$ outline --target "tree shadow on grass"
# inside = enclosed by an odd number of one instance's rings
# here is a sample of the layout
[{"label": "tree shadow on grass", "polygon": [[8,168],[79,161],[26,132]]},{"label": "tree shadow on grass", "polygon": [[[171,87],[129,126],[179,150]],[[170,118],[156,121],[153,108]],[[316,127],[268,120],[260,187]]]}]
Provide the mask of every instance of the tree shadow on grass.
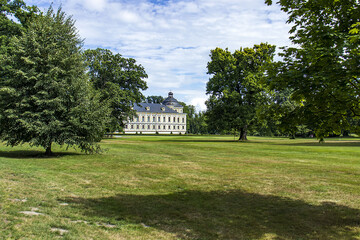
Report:
[{"label": "tree shadow on grass", "polygon": [[360,147],[360,141],[356,141],[326,141],[322,143],[317,142],[319,141],[309,142],[298,142],[282,144],[276,144],[278,145],[295,146],[299,146],[318,147]]},{"label": "tree shadow on grass", "polygon": [[66,156],[71,155],[81,155],[80,153],[68,152],[54,152],[51,156],[47,156],[45,155],[45,151],[31,150],[16,150],[12,151],[0,151],[0,157],[7,158],[27,159],[28,158],[54,158]]},{"label": "tree shadow on grass", "polygon": [[133,195],[119,194],[115,196],[103,198],[81,198],[71,197],[61,200],[70,203],[70,207],[81,209],[86,216],[104,217],[110,222],[127,221],[144,225],[175,234],[180,238],[187,239],[258,239],[264,237],[273,237],[277,239],[354,239],[360,237],[360,210],[332,203],[325,202],[320,205],[312,205],[303,201],[269,195],[250,193],[238,190],[230,191],[214,191],[210,192],[194,191],[185,191],[164,195]]}]

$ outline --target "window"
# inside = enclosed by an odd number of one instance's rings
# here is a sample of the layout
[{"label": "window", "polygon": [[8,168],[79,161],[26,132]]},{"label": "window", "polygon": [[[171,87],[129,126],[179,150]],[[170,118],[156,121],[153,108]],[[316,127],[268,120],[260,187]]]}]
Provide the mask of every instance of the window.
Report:
[{"label": "window", "polygon": [[125,125],[125,129],[129,128],[128,127],[128,125]]},{"label": "window", "polygon": [[136,128],[139,129],[139,125],[136,125]]},{"label": "window", "polygon": [[180,129],[180,126],[177,126],[177,129]]},{"label": "window", "polygon": [[145,129],[145,125],[142,125],[142,129]]},{"label": "window", "polygon": [[148,116],[147,119],[148,122],[150,122],[150,116]]},{"label": "window", "polygon": [[159,124],[158,129],[161,129],[161,126]]},{"label": "window", "polygon": [[150,110],[150,107],[149,108],[148,106],[144,108],[148,111]]},{"label": "window", "polygon": [[171,122],[171,117],[168,117],[168,122]]},{"label": "window", "polygon": [[153,122],[156,122],[156,118],[157,117],[153,116]]},{"label": "window", "polygon": [[180,118],[177,119],[178,123],[180,122]]},{"label": "window", "polygon": [[171,128],[171,126],[168,126],[169,131]]},{"label": "window", "polygon": [[131,125],[131,129],[134,129],[134,125]]},{"label": "window", "polygon": [[156,127],[157,126],[153,125],[153,129],[156,129]]},{"label": "window", "polygon": [[176,122],[176,117],[173,117],[173,122]]},{"label": "window", "polygon": [[162,107],[161,110],[164,111],[165,111],[165,107]]},{"label": "window", "polygon": [[163,117],[163,122],[166,122],[166,117]]},{"label": "window", "polygon": [[164,124],[163,129],[166,130],[166,126]]},{"label": "window", "polygon": [[138,122],[139,120],[138,116],[137,118],[136,116],[135,121]]},{"label": "window", "polygon": [[143,115],[142,117],[142,122],[146,121],[145,120],[145,117]]},{"label": "window", "polygon": [[184,123],[184,118],[182,118],[182,123]]},{"label": "window", "polygon": [[161,117],[158,117],[158,122],[161,122]]},{"label": "window", "polygon": [[184,130],[184,126],[182,126],[183,131]]},{"label": "window", "polygon": [[147,125],[147,129],[150,129],[150,125]]}]

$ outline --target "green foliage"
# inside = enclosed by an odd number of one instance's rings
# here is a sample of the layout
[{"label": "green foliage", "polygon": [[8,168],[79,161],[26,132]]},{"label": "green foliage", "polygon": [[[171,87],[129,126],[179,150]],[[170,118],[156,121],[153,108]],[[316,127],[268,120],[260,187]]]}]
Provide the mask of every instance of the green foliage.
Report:
[{"label": "green foliage", "polygon": [[[30,7],[25,4],[22,0],[15,0],[11,1],[7,0],[0,0],[0,47],[1,45],[0,52],[6,51],[5,50],[8,46],[10,39],[14,36],[20,36],[23,29],[27,27],[31,19],[35,17],[38,11],[37,7],[35,6]],[[13,20],[15,18],[17,22]]]},{"label": "green foliage", "polygon": [[191,105],[187,105],[187,104],[183,102],[179,102],[184,108],[183,107],[183,112],[187,114],[186,122],[187,126],[187,132],[191,134],[205,134],[209,133],[207,126],[208,126],[205,120],[205,114],[202,112],[196,112],[195,106]]},{"label": "green foliage", "polygon": [[0,82],[0,138],[12,146],[28,142],[33,146],[41,146],[45,148],[47,154],[51,154],[51,147],[52,143],[71,146],[79,146],[81,150],[92,153],[100,150],[95,143],[100,141],[104,133],[104,127],[108,114],[107,105],[99,102],[99,97],[92,87],[88,80],[81,52],[82,41],[79,37],[72,18],[67,16],[59,9],[55,14],[51,7],[46,14],[42,14],[31,21],[27,29],[18,37],[13,37],[10,44],[12,50],[2,55],[1,62],[7,68],[2,71]]},{"label": "green foliage", "polygon": [[233,53],[219,48],[212,50],[210,55],[211,60],[208,64],[208,74],[212,75],[207,84],[207,92],[210,96],[206,104],[208,110],[206,114],[210,128],[218,132],[225,130],[230,131],[234,129],[241,132],[240,137],[241,140],[246,140],[247,129],[253,127],[257,117],[257,109],[266,103],[268,96],[267,97],[266,87],[263,83],[263,78],[265,75],[265,66],[272,61],[275,49],[272,45],[261,43],[260,45],[256,45],[252,48],[241,48]]},{"label": "green foliage", "polygon": [[149,97],[145,97],[147,98],[145,99],[147,103],[155,103],[159,104],[163,102],[164,100],[165,99],[161,96],[147,96]]},{"label": "green foliage", "polygon": [[[277,2],[284,12],[288,13],[288,23],[292,24],[291,39],[296,47],[286,47],[281,55],[283,60],[274,65],[274,69],[270,74],[272,78],[272,88],[281,91],[285,89],[292,89],[291,99],[297,103],[296,108],[289,113],[302,119],[302,122],[315,128],[317,137],[321,139],[330,134],[340,134],[341,130],[353,127],[348,119],[359,119],[360,115],[360,58],[359,41],[360,9],[358,0],[303,0],[295,1],[281,0]],[[360,128],[356,127],[352,131],[359,132]],[[273,1],[266,1],[268,5]]]},{"label": "green foliage", "polygon": [[141,90],[147,90],[147,84],[143,79],[148,77],[144,69],[141,65],[137,65],[135,59],[129,58],[125,58],[120,54],[113,54],[110,50],[98,48],[94,50],[86,50],[84,54],[87,62],[91,81],[97,90],[101,91],[101,99],[104,101],[108,101],[112,109],[111,116],[111,120],[108,125],[108,131],[113,132],[123,126],[125,121],[129,118],[132,118],[136,113],[132,108],[134,104],[142,102],[145,98],[141,92]]}]

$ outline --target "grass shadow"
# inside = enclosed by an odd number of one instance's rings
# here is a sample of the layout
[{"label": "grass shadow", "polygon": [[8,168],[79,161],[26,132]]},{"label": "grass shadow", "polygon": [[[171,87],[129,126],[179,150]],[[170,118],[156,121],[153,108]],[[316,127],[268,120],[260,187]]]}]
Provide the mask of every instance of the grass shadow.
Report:
[{"label": "grass shadow", "polygon": [[81,155],[81,153],[67,152],[54,152],[51,156],[47,156],[45,155],[45,151],[31,150],[16,150],[12,151],[0,151],[0,157],[7,158],[27,159],[30,158],[56,158],[66,156],[77,155]]},{"label": "grass shadow", "polygon": [[164,195],[134,195],[120,194],[111,197],[97,198],[89,198],[71,197],[60,200],[70,203],[70,206],[82,211],[84,215],[89,216],[104,217],[108,221],[116,224],[116,221],[127,221],[140,224],[175,234],[181,239],[255,239],[271,237],[278,239],[355,239],[359,237],[360,221],[360,210],[332,203],[325,202],[320,205],[313,205],[300,200],[296,200],[270,195],[264,195],[237,190],[230,191],[213,191],[209,192],[197,191],[185,191]]},{"label": "grass shadow", "polygon": [[315,142],[303,142],[285,143],[287,144],[282,143],[277,144],[277,145],[296,146],[318,147],[360,147],[360,141],[326,141],[322,143],[320,143],[317,141]]}]

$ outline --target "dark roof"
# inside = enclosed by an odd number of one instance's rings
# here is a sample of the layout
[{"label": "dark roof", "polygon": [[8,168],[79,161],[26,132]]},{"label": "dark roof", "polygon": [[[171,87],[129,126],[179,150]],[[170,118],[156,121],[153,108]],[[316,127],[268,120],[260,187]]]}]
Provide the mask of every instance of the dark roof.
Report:
[{"label": "dark roof", "polygon": [[[161,104],[151,103],[140,103],[134,105],[134,110],[136,110],[138,112],[143,112],[160,113],[178,113],[178,112],[166,106]],[[148,110],[146,110],[146,106],[147,107],[151,108]],[[164,110],[163,112],[161,108],[164,108]]]},{"label": "dark roof", "polygon": [[168,96],[162,103],[164,105],[171,105],[175,107],[184,107],[173,97],[173,93],[171,91],[170,93],[169,91]]}]

